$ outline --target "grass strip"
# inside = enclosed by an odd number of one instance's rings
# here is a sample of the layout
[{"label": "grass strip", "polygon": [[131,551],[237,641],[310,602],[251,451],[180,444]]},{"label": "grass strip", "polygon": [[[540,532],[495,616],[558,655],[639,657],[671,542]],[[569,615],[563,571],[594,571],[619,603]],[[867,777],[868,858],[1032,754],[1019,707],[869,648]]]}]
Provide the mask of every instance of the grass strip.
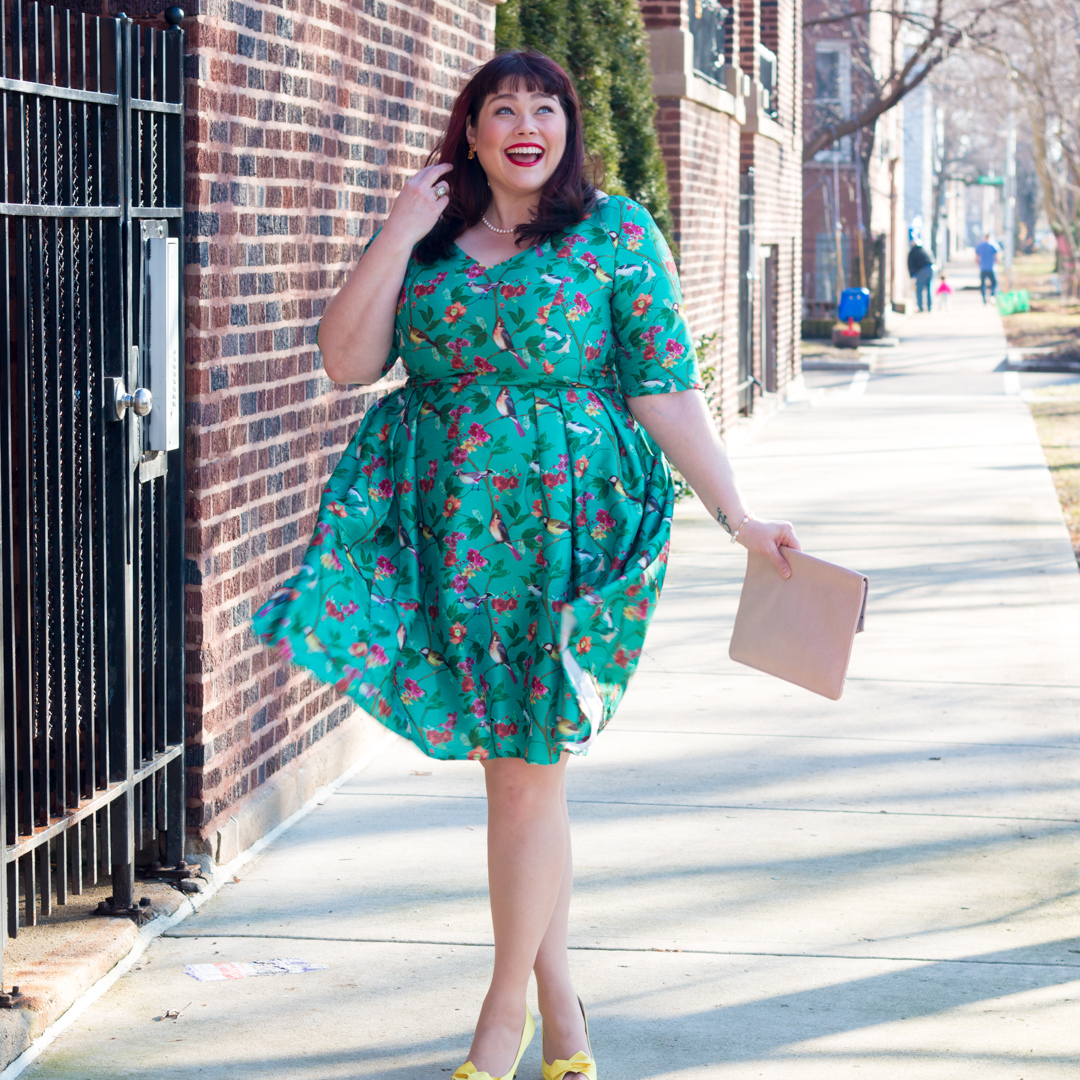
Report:
[{"label": "grass strip", "polygon": [[1045,456],[1056,488],[1077,560],[1080,565],[1080,386],[1074,385],[1049,388],[1029,401]]}]

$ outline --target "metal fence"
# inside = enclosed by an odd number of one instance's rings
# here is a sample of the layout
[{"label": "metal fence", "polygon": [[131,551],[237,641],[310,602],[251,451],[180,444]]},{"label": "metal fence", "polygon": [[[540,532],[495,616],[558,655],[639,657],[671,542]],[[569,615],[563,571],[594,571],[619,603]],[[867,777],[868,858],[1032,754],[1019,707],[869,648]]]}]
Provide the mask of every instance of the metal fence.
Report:
[{"label": "metal fence", "polygon": [[[172,30],[138,27],[126,18],[102,19],[20,0],[4,0],[0,9],[0,84],[3,166],[0,196],[0,266],[7,275],[0,302],[0,471],[0,701],[3,711],[0,816],[5,868],[0,889],[9,937],[107,875],[112,881],[111,913],[135,913],[135,861],[181,861],[184,817],[182,594],[183,483],[180,438],[179,244],[182,219],[183,42],[178,9]],[[158,398],[147,413],[149,382]]]},{"label": "metal fence", "polygon": [[728,21],[733,9],[721,6],[717,0],[691,0],[689,7],[689,26],[692,43],[692,59],[694,72],[714,82],[719,82],[721,78],[721,69],[727,61],[727,41]]}]

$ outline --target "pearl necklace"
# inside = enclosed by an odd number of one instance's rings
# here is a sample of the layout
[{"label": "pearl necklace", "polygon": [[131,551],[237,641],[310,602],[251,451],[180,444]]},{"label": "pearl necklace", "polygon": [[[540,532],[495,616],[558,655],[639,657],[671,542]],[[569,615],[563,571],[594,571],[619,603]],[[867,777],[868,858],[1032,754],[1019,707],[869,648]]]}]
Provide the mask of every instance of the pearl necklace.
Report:
[{"label": "pearl necklace", "polygon": [[485,225],[495,233],[507,235],[516,232],[516,226],[508,229],[499,228],[493,225],[487,220],[486,216],[482,214],[481,219]]}]

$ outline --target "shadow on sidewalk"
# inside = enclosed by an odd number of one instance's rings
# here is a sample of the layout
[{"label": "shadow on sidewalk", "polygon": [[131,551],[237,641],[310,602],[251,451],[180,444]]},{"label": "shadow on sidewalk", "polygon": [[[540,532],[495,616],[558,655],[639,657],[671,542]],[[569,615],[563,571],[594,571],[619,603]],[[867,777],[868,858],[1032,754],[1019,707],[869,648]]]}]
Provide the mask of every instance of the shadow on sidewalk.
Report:
[{"label": "shadow on sidewalk", "polygon": [[[996,1052],[991,1046],[964,1047],[956,1036],[942,1051],[905,1046],[902,1023],[936,1017],[1010,995],[1064,986],[1080,978],[1080,939],[1066,939],[1052,944],[1079,954],[1076,964],[1047,964],[1030,947],[978,954],[955,960],[926,963],[909,962],[909,967],[719,1007],[710,1003],[725,993],[714,972],[702,972],[692,984],[679,983],[678,991],[699,987],[706,1008],[664,1019],[640,1020],[641,1014],[663,1015],[663,990],[629,991],[591,1002],[595,1049],[600,1067],[614,1059],[619,1080],[637,1080],[745,1062],[822,1061],[831,1058],[887,1061],[899,1057],[950,1062],[958,1071],[969,1065],[1059,1065],[1064,1069],[1075,1063],[1070,1054]],[[217,1042],[214,1074],[234,1078],[277,1076],[308,1080],[379,1077],[383,1080],[430,1080],[460,1065],[464,1046],[461,1038],[424,1039],[424,1017],[416,1016],[416,1037],[400,1043],[378,1043],[363,1016],[357,1016],[355,1046],[338,1034],[333,1040],[341,1049],[321,1053],[318,1034],[312,1032],[305,1047],[287,1055],[266,1054],[245,1041],[258,1060]],[[281,1002],[268,1000],[259,1008],[246,1010],[245,1024],[279,1024]],[[316,1015],[323,1009],[341,1009],[340,994],[328,988],[322,995],[304,995],[305,1012]],[[829,1037],[873,1030],[873,1047],[830,1049]],[[179,1063],[156,1068],[155,1080],[190,1076],[192,1066]],[[539,1054],[539,1033],[519,1074],[522,1080],[531,1080],[540,1072],[530,1064]],[[825,1045],[805,1045],[823,1039]]]}]

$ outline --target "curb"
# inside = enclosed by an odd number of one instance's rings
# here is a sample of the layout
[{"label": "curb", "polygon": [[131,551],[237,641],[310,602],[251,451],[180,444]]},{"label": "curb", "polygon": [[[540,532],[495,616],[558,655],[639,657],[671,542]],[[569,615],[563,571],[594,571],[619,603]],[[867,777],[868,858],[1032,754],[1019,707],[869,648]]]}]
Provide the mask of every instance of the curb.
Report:
[{"label": "curb", "polygon": [[286,831],[325,802],[327,798],[385,752],[398,737],[393,732],[388,733],[333,781],[316,790],[315,794],[294,813],[223,866],[204,868],[210,883],[204,891],[193,896],[184,895],[178,908],[170,915],[155,919],[139,930],[138,938],[129,952],[92,986],[77,998],[68,1009],[33,1041],[30,1046],[0,1072],[0,1080],[14,1080],[27,1068],[69,1027],[93,1004],[103,996],[142,956],[154,940],[193,914],[241,869],[256,858]]},{"label": "curb", "polygon": [[871,371],[871,362],[852,360],[803,360],[801,369],[805,372],[848,372]]},{"label": "curb", "polygon": [[1080,374],[1080,357],[1073,346],[1010,347],[1004,360],[997,370],[1035,373]]}]

